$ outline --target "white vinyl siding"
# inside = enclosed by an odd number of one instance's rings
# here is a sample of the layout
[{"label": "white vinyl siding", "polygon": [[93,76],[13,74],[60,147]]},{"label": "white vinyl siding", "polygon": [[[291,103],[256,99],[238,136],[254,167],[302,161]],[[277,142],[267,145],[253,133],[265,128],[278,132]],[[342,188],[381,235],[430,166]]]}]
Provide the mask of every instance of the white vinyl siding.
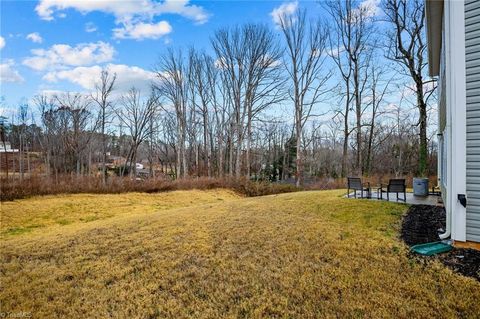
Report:
[{"label": "white vinyl siding", "polygon": [[476,0],[465,0],[465,22],[466,86],[467,148],[467,195],[468,203],[466,213],[466,240],[480,242],[480,1]]}]

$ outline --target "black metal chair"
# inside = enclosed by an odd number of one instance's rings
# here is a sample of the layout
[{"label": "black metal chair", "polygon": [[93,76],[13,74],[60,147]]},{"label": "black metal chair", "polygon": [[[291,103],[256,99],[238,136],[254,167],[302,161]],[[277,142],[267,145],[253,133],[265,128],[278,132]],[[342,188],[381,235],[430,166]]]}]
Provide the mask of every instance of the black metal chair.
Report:
[{"label": "black metal chair", "polygon": [[[389,193],[396,193],[396,197],[397,201],[400,200],[406,202],[406,186],[405,179],[390,179],[388,185],[386,185],[386,189],[384,189],[384,185],[382,183],[380,186],[377,190],[377,198],[379,199],[383,199],[383,193],[387,193],[387,200],[389,200]],[[399,193],[403,193],[404,194],[404,198],[403,199],[399,198]],[[380,193],[380,196],[378,196],[378,193]]]},{"label": "black metal chair", "polygon": [[436,196],[441,196],[441,189],[439,185],[433,186],[432,185],[432,190],[430,194]]},{"label": "black metal chair", "polygon": [[[357,198],[357,191],[361,191],[361,198],[364,198],[363,194],[365,190],[367,193],[367,198],[370,198],[370,191],[371,193],[370,185],[367,181],[367,183],[362,183],[361,178],[349,177],[347,179],[347,197],[350,198],[350,189],[354,190],[354,197]],[[363,185],[367,185],[366,187]]]}]

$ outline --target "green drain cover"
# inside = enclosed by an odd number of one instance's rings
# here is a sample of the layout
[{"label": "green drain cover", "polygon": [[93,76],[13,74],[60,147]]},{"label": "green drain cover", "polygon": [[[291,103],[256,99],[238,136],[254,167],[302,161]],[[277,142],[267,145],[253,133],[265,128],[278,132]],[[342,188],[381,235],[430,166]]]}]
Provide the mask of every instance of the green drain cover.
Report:
[{"label": "green drain cover", "polygon": [[447,252],[453,249],[454,248],[450,245],[446,243],[439,241],[440,242],[435,242],[415,245],[411,247],[411,250],[419,254],[423,255],[430,256],[441,253]]}]

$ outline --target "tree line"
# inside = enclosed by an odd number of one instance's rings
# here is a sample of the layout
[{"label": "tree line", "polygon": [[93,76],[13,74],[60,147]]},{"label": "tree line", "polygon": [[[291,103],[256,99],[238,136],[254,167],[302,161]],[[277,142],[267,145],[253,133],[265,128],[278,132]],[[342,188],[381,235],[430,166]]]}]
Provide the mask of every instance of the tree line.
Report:
[{"label": "tree line", "polygon": [[[321,3],[327,17],[310,18],[302,8],[293,14],[280,16],[278,30],[262,24],[247,24],[218,29],[211,37],[209,50],[171,48],[161,55],[155,66],[155,78],[148,93],[139,91],[133,82],[129,92],[120,93],[116,87],[117,76],[105,68],[96,80],[95,90],[87,94],[67,92],[53,96],[35,96],[30,103],[21,104],[13,125],[2,125],[2,141],[10,141],[20,152],[18,167],[21,178],[30,168],[29,152],[40,152],[47,175],[74,174],[79,175],[100,173],[106,184],[108,153],[127,159],[119,174],[137,176],[136,164],[140,159],[148,162],[149,177],[160,173],[177,178],[196,176],[222,177],[226,176],[265,179],[274,181],[294,179],[298,186],[315,177],[344,177],[350,175],[392,174],[397,175],[415,174],[426,175],[433,173],[436,165],[436,145],[427,127],[429,108],[435,96],[435,83],[426,76],[426,51],[424,1],[387,0],[382,3],[383,20],[377,22],[370,8],[355,0],[334,0]],[[38,111],[37,119],[32,116],[33,110]]]}]

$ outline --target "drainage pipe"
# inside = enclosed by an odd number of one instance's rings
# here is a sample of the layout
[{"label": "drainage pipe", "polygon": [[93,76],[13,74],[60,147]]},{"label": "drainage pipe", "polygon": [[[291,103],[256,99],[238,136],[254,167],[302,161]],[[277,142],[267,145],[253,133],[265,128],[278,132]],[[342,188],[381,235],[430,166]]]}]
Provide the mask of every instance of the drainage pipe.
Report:
[{"label": "drainage pipe", "polygon": [[446,228],[444,233],[440,234],[439,235],[440,239],[446,239],[450,237],[451,235],[451,209],[447,209],[446,212]]}]

